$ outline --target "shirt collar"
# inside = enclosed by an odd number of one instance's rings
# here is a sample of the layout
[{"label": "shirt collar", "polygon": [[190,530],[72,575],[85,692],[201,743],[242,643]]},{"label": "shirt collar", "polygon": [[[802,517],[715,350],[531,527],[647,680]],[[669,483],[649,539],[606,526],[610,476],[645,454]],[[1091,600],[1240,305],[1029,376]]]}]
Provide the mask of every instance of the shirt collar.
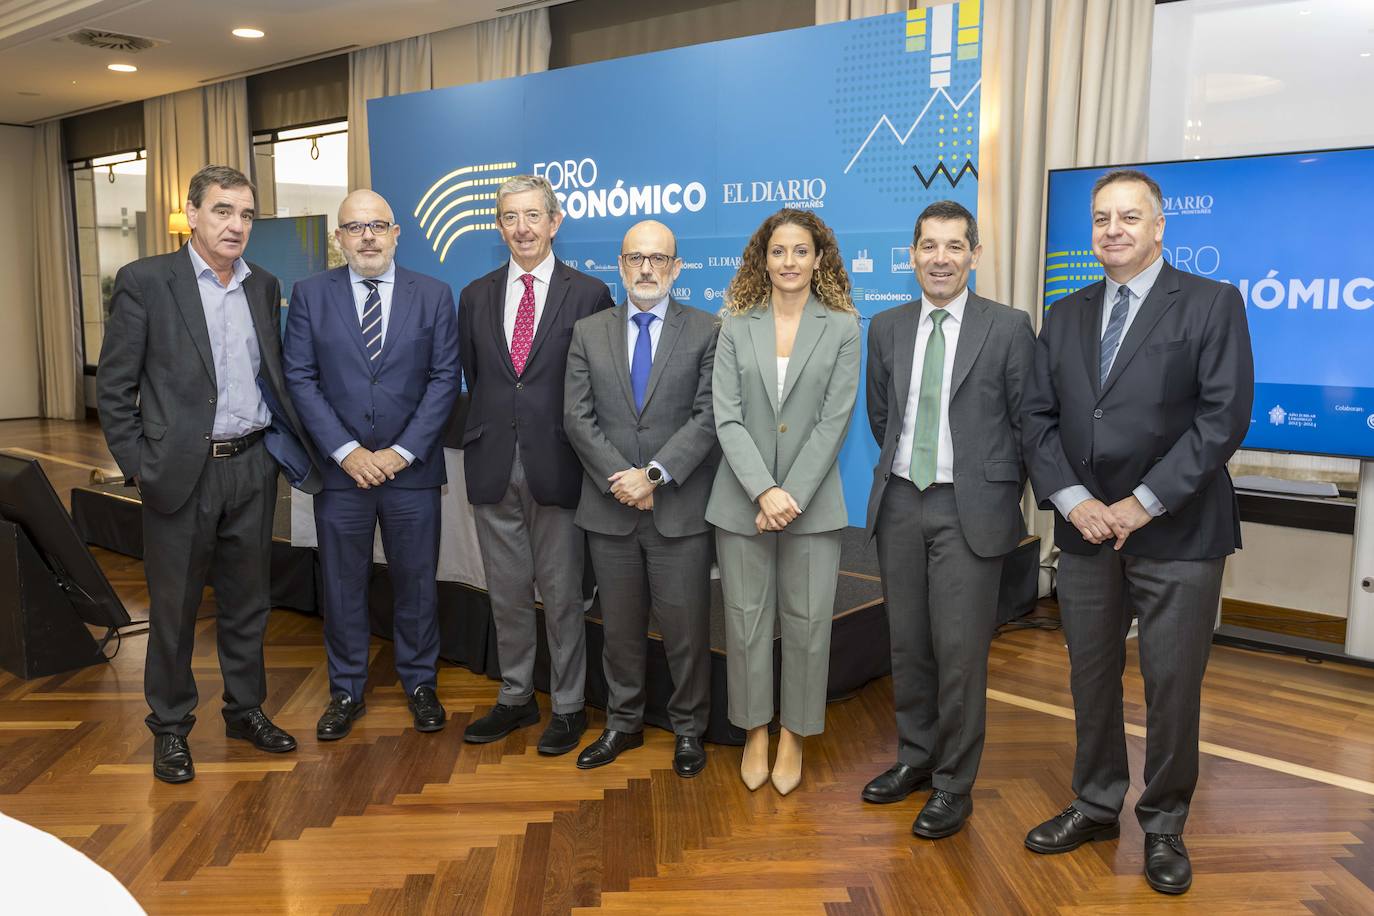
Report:
[{"label": "shirt collar", "polygon": [[[665,296],[648,311],[653,314],[661,321],[665,321],[669,297]],[[626,306],[627,316],[626,321],[633,324],[634,316],[640,313],[640,309],[627,299]]]},{"label": "shirt collar", "polygon": [[1125,284],[1120,284],[1106,276],[1106,301],[1108,305],[1113,304],[1118,294],[1118,290],[1125,285],[1136,299],[1142,301],[1149,293],[1162,270],[1164,260],[1162,253],[1154,262],[1139,273]]},{"label": "shirt collar", "polygon": [[[943,308],[950,315],[945,321],[952,320],[957,323],[961,323],[963,314],[968,300],[969,291],[966,286],[955,299]],[[934,306],[922,295],[922,319],[925,320],[933,312]]]},{"label": "shirt collar", "polygon": [[521,276],[528,272],[546,286],[549,284],[556,262],[552,250],[542,262],[530,271],[525,271],[514,261],[513,257],[509,260],[508,275],[508,284],[519,283]]},{"label": "shirt collar", "polygon": [[369,278],[365,278],[354,271],[352,267],[348,267],[348,272],[351,285],[361,284],[366,279],[371,279],[375,280],[379,283],[395,283],[396,264],[393,260],[384,273],[375,277]]},{"label": "shirt collar", "polygon": [[[211,278],[217,283],[219,282],[218,275],[200,255],[192,244],[188,241],[185,246],[190,256],[196,276],[201,278],[208,271]],[[235,284],[241,285],[246,278],[252,274],[244,258],[240,257],[235,259],[232,266],[234,280],[225,289],[232,288]]]}]

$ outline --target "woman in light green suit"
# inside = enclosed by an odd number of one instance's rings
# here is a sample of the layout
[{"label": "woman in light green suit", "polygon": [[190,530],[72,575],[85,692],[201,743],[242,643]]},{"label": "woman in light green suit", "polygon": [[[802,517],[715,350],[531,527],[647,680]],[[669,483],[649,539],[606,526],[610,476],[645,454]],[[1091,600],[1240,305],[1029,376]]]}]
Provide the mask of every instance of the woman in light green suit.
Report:
[{"label": "woman in light green suit", "polygon": [[713,397],[717,434],[725,458],[716,474],[706,516],[715,527],[727,626],[727,664],[730,722],[748,732],[740,774],[752,791],[768,779],[768,724],[774,715],[772,641],[776,625],[781,632],[781,735],[771,781],[782,795],[791,792],[801,780],[802,737],[823,731],[832,615],[840,552],[840,531],[848,524],[837,460],[856,399],[860,369],[860,331],[849,283],[833,233],[811,212],[785,209],[769,217],[751,238],[728,290],[713,370]]}]

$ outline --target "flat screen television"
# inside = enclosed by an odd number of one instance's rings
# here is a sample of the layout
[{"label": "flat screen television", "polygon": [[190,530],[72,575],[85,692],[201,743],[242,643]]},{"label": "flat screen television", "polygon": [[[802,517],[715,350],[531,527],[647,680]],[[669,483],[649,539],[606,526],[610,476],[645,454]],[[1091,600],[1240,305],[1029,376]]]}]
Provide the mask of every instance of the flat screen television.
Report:
[{"label": "flat screen television", "polygon": [[[1374,147],[1132,165],[1151,175],[1161,188],[1165,211],[1164,256],[1175,267],[1234,284],[1244,297],[1255,360],[1255,402],[1244,448],[1374,459],[1374,221],[1369,212],[1374,196]],[[1110,168],[1052,169],[1048,177],[1047,238],[1043,307],[1104,276],[1091,247],[1090,194],[1093,182]]]},{"label": "flat screen television", "polygon": [[0,454],[0,517],[22,528],[84,623],[103,628],[117,628],[130,625],[131,618],[108,580],[81,538],[70,516],[36,460]]}]

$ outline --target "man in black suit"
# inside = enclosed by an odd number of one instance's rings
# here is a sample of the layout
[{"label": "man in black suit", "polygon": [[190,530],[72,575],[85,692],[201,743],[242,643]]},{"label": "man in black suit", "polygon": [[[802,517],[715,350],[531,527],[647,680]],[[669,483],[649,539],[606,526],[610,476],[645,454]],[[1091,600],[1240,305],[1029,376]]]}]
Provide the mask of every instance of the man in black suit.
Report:
[{"label": "man in black suit", "polygon": [[242,259],[255,214],[255,190],[245,175],[229,167],[209,166],[193,175],[186,198],[191,241],[174,253],[141,259],[121,269],[116,278],[97,376],[100,419],[111,453],[141,494],[145,568],[150,598],[145,692],[151,711],[146,721],[155,738],[153,774],[166,782],[185,782],[195,777],[187,737],[194,723],[198,696],[191,663],[197,612],[207,578],[216,593],[219,661],[224,682],[226,734],[269,752],[293,751],[296,740],[270,722],[260,707],[267,694],[262,642],[270,605],[270,551],[279,462],[292,484],[312,494],[320,489],[320,474],[284,387],[280,339],[280,288],[276,277]]},{"label": "man in black suit", "polygon": [[1077,733],[1073,804],[1029,833],[1025,844],[1037,853],[1063,853],[1088,841],[1119,836],[1118,816],[1130,783],[1122,704],[1124,645],[1133,613],[1139,620],[1139,649],[1147,702],[1145,787],[1134,810],[1145,833],[1145,877],[1156,891],[1178,895],[1191,887],[1191,868],[1181,836],[1198,775],[1200,693],[1218,604],[1225,557],[1240,546],[1239,516],[1226,464],[1247,433],[1253,396],[1253,362],[1243,300],[1235,287],[1176,270],[1161,258],[1165,222],[1159,186],[1143,172],[1121,168],[1098,179],[1092,194],[1093,247],[1107,277],[1060,300],[1049,309],[1039,337],[1033,376],[1025,394],[1023,432],[1031,480],[1042,509],[1055,508],[1055,541],[1060,550],[1058,593],[1070,655]]},{"label": "man in black suit", "polygon": [[582,467],[563,428],[564,379],[573,326],[579,319],[614,305],[606,285],[557,261],[551,246],[562,220],[560,205],[547,180],[537,176],[515,176],[498,189],[497,224],[512,256],[507,264],[463,288],[458,306],[460,362],[471,401],[462,441],[467,494],[473,509],[496,629],[502,684],[496,707],[466,728],[465,741],[485,744],[540,720],[532,682],[537,644],[535,586],[543,605],[551,668],[552,718],[537,746],[540,753],[556,756],[575,749],[585,729],[584,690],[586,662],[582,582],[586,540],[574,521],[582,484]]}]

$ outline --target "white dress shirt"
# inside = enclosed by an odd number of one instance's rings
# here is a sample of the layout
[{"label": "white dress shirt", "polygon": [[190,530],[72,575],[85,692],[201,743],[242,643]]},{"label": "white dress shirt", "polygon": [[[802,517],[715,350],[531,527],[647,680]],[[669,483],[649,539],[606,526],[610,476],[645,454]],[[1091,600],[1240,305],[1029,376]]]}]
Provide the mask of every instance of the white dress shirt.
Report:
[{"label": "white dress shirt", "polygon": [[[377,290],[380,298],[382,343],[384,348],[388,345],[387,333],[395,284],[396,267],[393,261],[382,275],[371,278],[364,278],[349,267],[347,272],[354,301],[356,318],[360,324],[370,290],[364,281],[370,279],[377,281]],[[352,451],[361,446],[357,440],[351,440],[332,452],[331,458],[340,464]],[[407,467],[414,462],[415,456],[402,447],[392,444],[391,448],[406,461]]]},{"label": "white dress shirt", "polygon": [[[1164,261],[1162,255],[1151,264],[1124,285],[1129,291],[1127,319],[1122,329],[1116,352],[1113,357],[1113,364],[1120,351],[1130,327],[1161,272]],[[1065,520],[1074,508],[1093,497],[1085,486],[1073,485],[1062,489],[1051,495],[1050,499]],[[1105,281],[1106,287],[1102,306],[1099,338],[1105,335],[1110,319],[1111,311],[1122,285],[1108,277]],[[1149,488],[1141,482],[1132,492],[1146,511],[1153,517],[1159,517],[1166,509]]]},{"label": "white dress shirt", "polygon": [[257,382],[261,356],[249,305],[243,283],[252,272],[241,256],[232,263],[232,278],[227,285],[221,283],[215,272],[191,244],[186,245],[195,273],[214,363],[217,388],[216,408],[212,431],[214,440],[234,439],[271,425],[271,414]]},{"label": "white dress shirt", "polygon": [[509,348],[512,343],[519,306],[524,294],[525,286],[521,278],[526,273],[532,274],[535,279],[533,284],[535,301],[534,330],[537,333],[547,298],[550,281],[556,262],[551,251],[543,261],[532,270],[526,271],[517,264],[513,258],[509,261],[503,323],[506,342]]},{"label": "white dress shirt", "polygon": [[[953,483],[953,449],[949,423],[949,407],[954,361],[962,319],[968,300],[968,290],[967,286],[959,295],[943,308],[948,314],[941,326],[945,341],[944,362],[942,374],[935,483]],[[920,390],[926,350],[934,325],[932,317],[934,306],[923,296],[921,302],[921,310],[914,350],[909,390],[903,417],[903,423],[892,466],[892,472],[906,479],[911,480],[911,461],[916,429]]]}]

